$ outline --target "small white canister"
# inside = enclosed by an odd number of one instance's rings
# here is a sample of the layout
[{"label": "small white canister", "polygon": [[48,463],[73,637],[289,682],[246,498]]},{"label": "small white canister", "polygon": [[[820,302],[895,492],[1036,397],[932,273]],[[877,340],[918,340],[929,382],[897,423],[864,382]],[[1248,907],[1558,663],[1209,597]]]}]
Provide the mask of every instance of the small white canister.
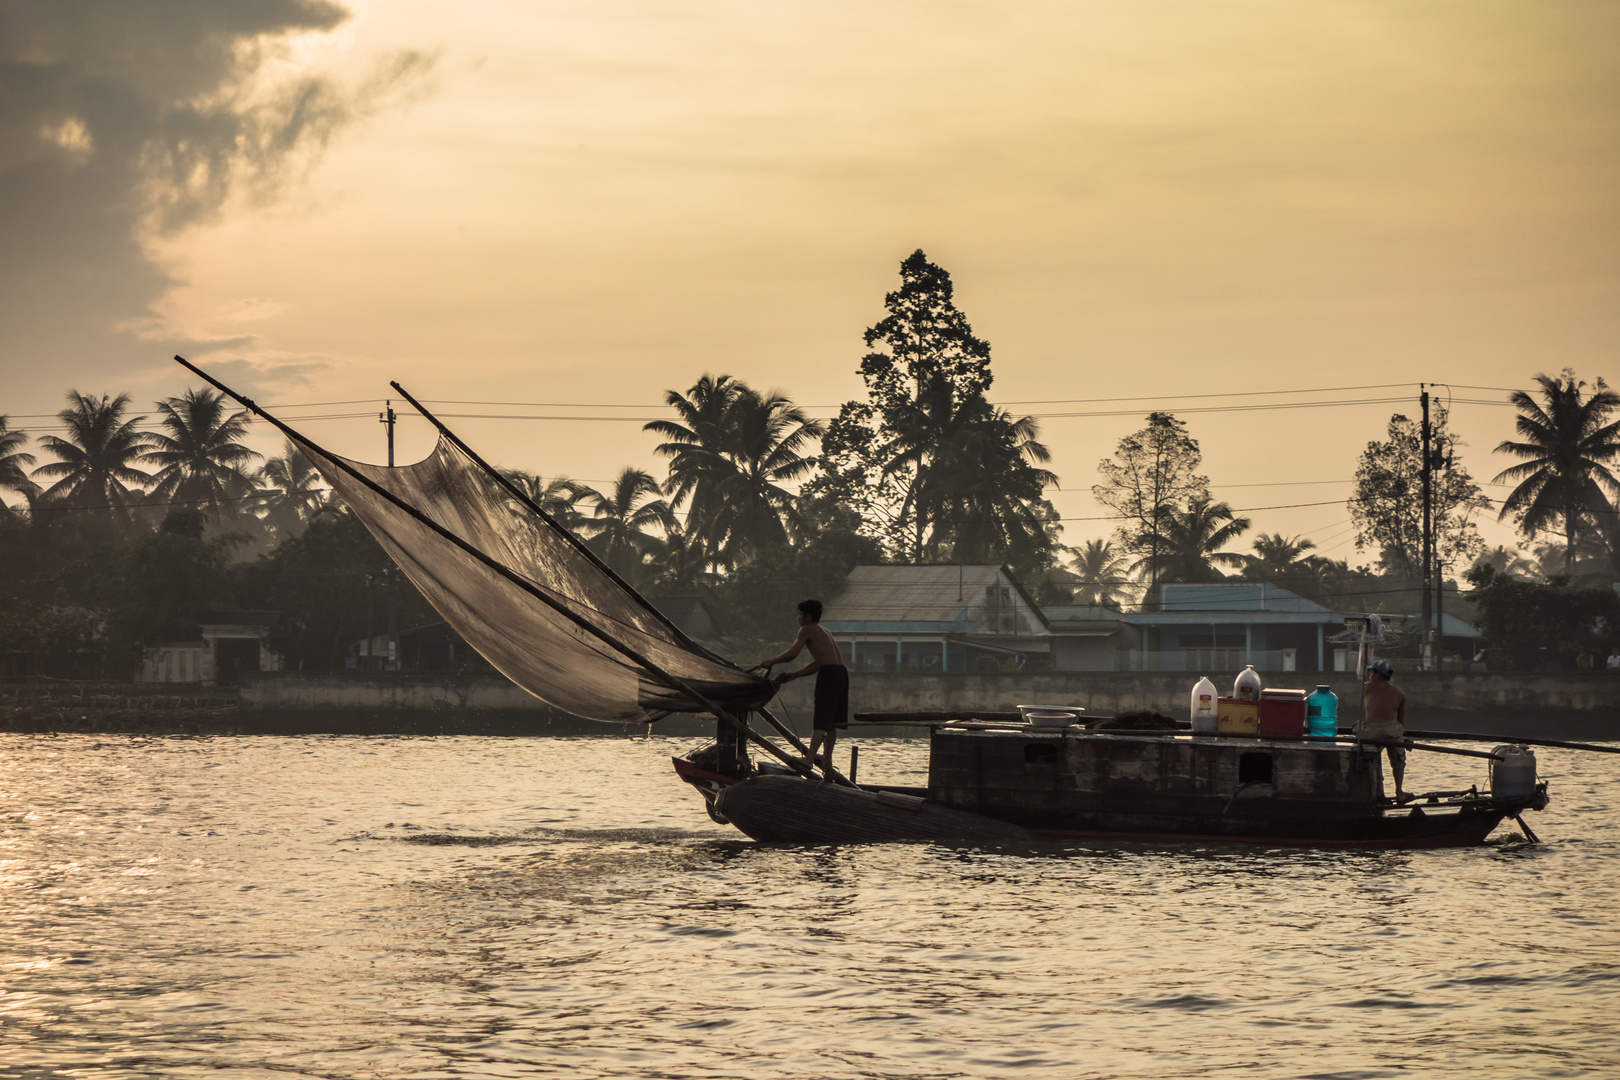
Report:
[{"label": "small white canister", "polygon": [[1202,677],[1192,690],[1190,704],[1191,730],[1196,733],[1212,733],[1217,730],[1218,710],[1217,688],[1207,677]]}]

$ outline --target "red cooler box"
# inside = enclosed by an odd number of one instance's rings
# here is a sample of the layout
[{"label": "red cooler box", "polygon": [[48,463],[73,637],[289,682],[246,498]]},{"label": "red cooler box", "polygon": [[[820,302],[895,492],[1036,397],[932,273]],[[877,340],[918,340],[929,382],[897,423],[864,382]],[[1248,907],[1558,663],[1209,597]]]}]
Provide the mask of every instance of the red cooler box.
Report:
[{"label": "red cooler box", "polygon": [[1262,737],[1277,735],[1300,736],[1305,734],[1307,690],[1265,689],[1261,691],[1259,714],[1259,733]]}]

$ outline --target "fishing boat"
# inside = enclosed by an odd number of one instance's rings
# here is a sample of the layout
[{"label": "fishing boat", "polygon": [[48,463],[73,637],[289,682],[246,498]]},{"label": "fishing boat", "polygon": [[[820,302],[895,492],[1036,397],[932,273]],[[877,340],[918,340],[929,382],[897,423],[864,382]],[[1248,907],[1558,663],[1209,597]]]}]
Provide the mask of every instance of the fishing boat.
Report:
[{"label": "fishing boat", "polygon": [[1382,849],[1455,847],[1482,843],[1505,818],[1519,822],[1527,837],[1535,837],[1520,815],[1547,806],[1547,784],[1534,776],[1534,757],[1516,744],[1488,752],[1424,747],[1488,759],[1494,768],[1485,788],[1427,792],[1400,804],[1384,795],[1379,746],[1347,736],[1331,739],[1234,737],[1169,730],[1057,728],[942,718],[931,725],[927,787],[868,785],[858,789],[793,777],[773,767],[727,776],[713,759],[675,758],[676,773],[703,793],[712,815],[759,841],[778,843],[844,843],[880,839],[972,842],[1094,839],[1258,844],[1269,846]]},{"label": "fishing boat", "polygon": [[361,463],[332,453],[178,355],[176,361],[283,433],[301,451],[444,620],[511,682],[576,717],[622,724],[652,724],[675,712],[713,717],[717,740],[706,752],[674,759],[677,773],[701,792],[709,814],[759,841],[789,843],[921,841],[985,844],[1076,837],[1123,837],[1345,847],[1436,847],[1480,843],[1506,817],[1535,839],[1520,815],[1546,805],[1546,785],[1524,769],[1522,746],[1483,751],[1426,747],[1492,759],[1490,788],[1428,793],[1415,804],[1397,805],[1383,795],[1376,746],[1353,740],[1229,739],[1180,731],[1173,721],[1118,718],[1081,727],[1074,710],[1036,709],[1019,716],[866,717],[867,721],[922,723],[931,731],[929,783],[924,787],[860,784],[827,762],[812,768],[807,747],[767,708],[778,687],[757,670],[746,670],[693,641],[506,476],[485,461],[397,382],[390,386],[440,432],[434,450],[421,461],[395,467]]}]

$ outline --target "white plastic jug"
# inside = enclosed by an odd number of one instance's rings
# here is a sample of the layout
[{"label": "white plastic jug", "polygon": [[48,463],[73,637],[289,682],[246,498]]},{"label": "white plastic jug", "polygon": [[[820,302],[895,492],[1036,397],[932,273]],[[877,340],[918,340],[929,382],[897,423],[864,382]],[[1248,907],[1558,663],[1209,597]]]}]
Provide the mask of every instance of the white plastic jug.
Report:
[{"label": "white plastic jug", "polygon": [[1534,794],[1537,780],[1537,766],[1534,753],[1529,747],[1515,744],[1496,746],[1493,752],[1505,760],[1490,761],[1490,784],[1492,796],[1498,798],[1527,798]]},{"label": "white plastic jug", "polygon": [[1262,680],[1252,665],[1248,665],[1235,679],[1232,697],[1239,701],[1259,701],[1263,687]]},{"label": "white plastic jug", "polygon": [[1203,677],[1193,688],[1191,694],[1191,722],[1193,732],[1213,732],[1217,731],[1218,704],[1216,687],[1210,679]]}]

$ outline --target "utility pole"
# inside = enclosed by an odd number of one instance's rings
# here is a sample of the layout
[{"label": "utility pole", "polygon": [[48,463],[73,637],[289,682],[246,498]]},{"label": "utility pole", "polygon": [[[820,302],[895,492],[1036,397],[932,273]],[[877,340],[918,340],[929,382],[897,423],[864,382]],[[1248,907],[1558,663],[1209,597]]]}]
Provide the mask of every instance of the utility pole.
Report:
[{"label": "utility pole", "polygon": [[1432,516],[1430,398],[1425,385],[1420,383],[1420,397],[1422,421],[1421,433],[1422,547],[1422,631],[1420,651],[1423,669],[1431,667],[1431,628],[1433,612],[1430,586],[1433,549],[1433,529]]},{"label": "utility pole", "polygon": [[391,400],[385,400],[385,411],[379,415],[379,421],[386,426],[387,444],[387,463],[389,467],[393,467],[395,463],[394,444],[395,427],[397,415],[391,407]]}]

